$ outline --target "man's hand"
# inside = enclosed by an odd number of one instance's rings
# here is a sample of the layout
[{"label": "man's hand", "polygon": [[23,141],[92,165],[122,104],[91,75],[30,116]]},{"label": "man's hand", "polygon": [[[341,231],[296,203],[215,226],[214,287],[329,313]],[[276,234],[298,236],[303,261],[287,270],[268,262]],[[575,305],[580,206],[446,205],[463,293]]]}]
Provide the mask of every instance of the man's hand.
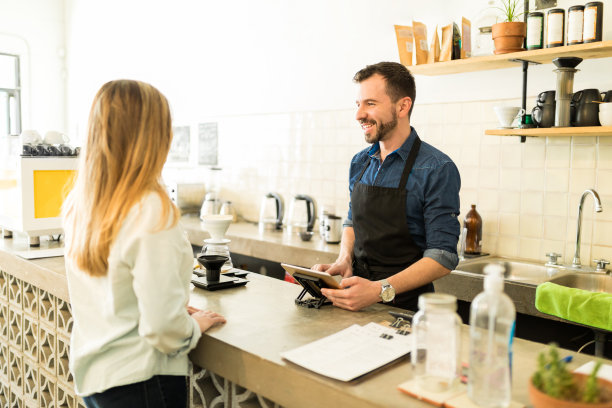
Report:
[{"label": "man's hand", "polygon": [[339,285],[344,289],[334,289],[322,288],[321,291],[335,306],[352,311],[357,311],[380,301],[379,295],[381,291],[381,286],[380,282],[368,280],[360,277],[354,276],[342,280]]},{"label": "man's hand", "polygon": [[352,265],[349,260],[345,260],[341,261],[337,261],[332,264],[316,264],[311,268],[314,270],[328,273],[331,275],[340,275],[344,278],[351,277],[353,274]]}]

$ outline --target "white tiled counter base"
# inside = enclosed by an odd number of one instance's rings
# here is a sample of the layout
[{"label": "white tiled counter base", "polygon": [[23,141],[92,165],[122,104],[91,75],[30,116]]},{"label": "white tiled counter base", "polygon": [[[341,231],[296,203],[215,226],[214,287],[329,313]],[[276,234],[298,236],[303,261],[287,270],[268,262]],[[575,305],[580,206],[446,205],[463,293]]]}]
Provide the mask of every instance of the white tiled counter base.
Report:
[{"label": "white tiled counter base", "polygon": [[68,368],[69,345],[72,319],[68,303],[29,283],[23,281],[3,271],[0,271],[0,407],[50,407],[63,408],[84,407],[83,401],[74,393],[73,381]]},{"label": "white tiled counter base", "polygon": [[[29,283],[19,279],[8,273],[0,270],[0,408],[10,407],[19,408],[42,407],[47,408],[85,408],[84,402],[75,394],[73,380],[69,371],[68,362],[71,329],[73,322],[69,303]],[[193,408],[249,408],[254,407],[279,408],[278,405],[207,370],[196,366],[191,368],[189,406]]]}]

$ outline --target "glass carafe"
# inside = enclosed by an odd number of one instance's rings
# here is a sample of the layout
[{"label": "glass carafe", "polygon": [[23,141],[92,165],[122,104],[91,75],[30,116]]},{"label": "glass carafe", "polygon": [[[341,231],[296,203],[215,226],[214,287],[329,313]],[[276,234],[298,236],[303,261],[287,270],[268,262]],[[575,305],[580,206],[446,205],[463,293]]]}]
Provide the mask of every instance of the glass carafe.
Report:
[{"label": "glass carafe", "polygon": [[222,272],[226,272],[233,268],[233,266],[231,258],[228,243],[230,242],[229,238],[219,242],[211,239],[206,239],[202,248],[198,256],[205,255],[219,255],[228,257],[228,260],[222,265],[221,270]]}]

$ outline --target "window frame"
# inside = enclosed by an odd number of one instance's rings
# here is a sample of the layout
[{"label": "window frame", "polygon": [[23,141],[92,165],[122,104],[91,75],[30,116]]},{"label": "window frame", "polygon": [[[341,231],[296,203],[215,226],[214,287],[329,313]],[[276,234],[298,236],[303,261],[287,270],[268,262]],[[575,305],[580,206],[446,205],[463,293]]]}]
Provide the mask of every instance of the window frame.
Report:
[{"label": "window frame", "polygon": [[[16,54],[13,54],[0,51],[0,56],[4,56],[13,57],[15,60],[15,88],[4,88],[0,87],[0,93],[4,93],[7,94],[7,104],[6,111],[7,125],[6,129],[0,131],[5,131],[7,136],[16,136],[21,134],[22,126],[21,94],[21,85],[20,56]],[[11,100],[13,100],[13,107],[11,104]],[[14,105],[14,113],[12,110]],[[10,131],[14,128],[14,132]]]}]

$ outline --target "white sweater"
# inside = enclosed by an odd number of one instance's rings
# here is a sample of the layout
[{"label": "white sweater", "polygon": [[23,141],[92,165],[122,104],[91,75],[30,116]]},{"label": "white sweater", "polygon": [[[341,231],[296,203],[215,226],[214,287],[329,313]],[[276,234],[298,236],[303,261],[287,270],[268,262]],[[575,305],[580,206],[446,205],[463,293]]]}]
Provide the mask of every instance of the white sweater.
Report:
[{"label": "white sweater", "polygon": [[[146,380],[155,375],[188,375],[188,352],[195,347],[201,335],[198,324],[186,311],[189,294],[189,285],[193,264],[193,254],[185,233],[179,225],[152,234],[161,217],[161,200],[157,194],[151,193],[144,197],[140,204],[134,206],[125,220],[110,250],[107,276],[93,278],[77,268],[70,258],[66,258],[66,270],[74,321],[71,341],[70,366],[78,395],[85,396],[117,386]],[[70,247],[70,225],[66,225],[66,249]]]}]

